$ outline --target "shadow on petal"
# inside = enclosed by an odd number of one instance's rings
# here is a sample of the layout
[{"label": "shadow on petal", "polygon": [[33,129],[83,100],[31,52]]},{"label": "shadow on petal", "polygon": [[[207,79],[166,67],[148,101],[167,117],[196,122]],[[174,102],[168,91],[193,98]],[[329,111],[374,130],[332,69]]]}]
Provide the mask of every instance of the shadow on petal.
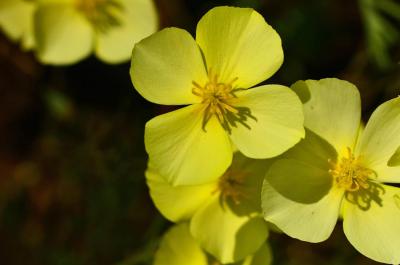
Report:
[{"label": "shadow on petal", "polygon": [[267,173],[266,178],[272,187],[283,196],[296,202],[307,204],[315,203],[327,195],[332,187],[333,179],[329,172],[331,167],[331,163],[337,160],[337,153],[333,147],[321,137],[307,129],[305,139],[283,156],[284,158],[275,162],[271,167]]}]

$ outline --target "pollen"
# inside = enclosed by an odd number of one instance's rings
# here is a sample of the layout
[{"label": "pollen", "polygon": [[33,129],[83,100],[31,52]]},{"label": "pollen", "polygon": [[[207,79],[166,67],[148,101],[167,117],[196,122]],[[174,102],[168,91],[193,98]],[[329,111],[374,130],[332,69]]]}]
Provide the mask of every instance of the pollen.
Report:
[{"label": "pollen", "polygon": [[116,0],[77,0],[76,4],[78,9],[82,12],[91,23],[95,29],[103,33],[107,31],[111,28],[115,26],[119,26],[121,23],[119,18],[123,10],[122,5]]},{"label": "pollen", "polygon": [[347,148],[347,155],[341,158],[336,164],[332,163],[333,167],[329,172],[334,177],[334,182],[338,187],[343,189],[349,192],[355,192],[361,190],[359,189],[368,190],[370,187],[370,179],[375,176],[375,172],[371,169],[367,168],[360,163],[360,159],[355,157],[350,148]]},{"label": "pollen", "polygon": [[244,183],[247,174],[243,172],[233,172],[229,169],[219,180],[218,184],[218,188],[217,191],[219,191],[221,196],[221,199],[225,201],[230,200],[237,205],[240,204],[241,201],[246,195]]}]

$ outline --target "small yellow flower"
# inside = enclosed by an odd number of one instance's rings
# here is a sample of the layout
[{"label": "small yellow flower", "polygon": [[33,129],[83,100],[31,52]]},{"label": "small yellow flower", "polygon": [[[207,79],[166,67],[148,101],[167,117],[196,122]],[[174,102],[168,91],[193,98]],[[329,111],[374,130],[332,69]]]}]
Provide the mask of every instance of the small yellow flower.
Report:
[{"label": "small yellow flower", "polygon": [[165,217],[174,222],[190,220],[190,227],[191,233],[201,247],[223,263],[229,263],[241,260],[247,256],[255,253],[265,241],[268,235],[268,227],[261,214],[260,201],[262,183],[268,164],[265,160],[253,160],[236,153],[231,167],[216,181],[208,184],[188,186],[173,186],[168,183],[165,178],[152,169],[151,164],[146,173],[147,182],[150,189],[151,196],[156,206]]},{"label": "small yellow flower", "polygon": [[148,100],[158,104],[173,105],[191,105],[152,119],[146,124],[145,137],[146,149],[155,168],[174,185],[194,185],[214,181],[227,169],[232,159],[232,143],[246,156],[254,158],[267,158],[277,156],[293,146],[304,136],[303,119],[301,104],[295,93],[286,87],[278,85],[266,85],[248,89],[272,76],[279,68],[284,60],[280,37],[265,21],[261,15],[250,8],[216,7],[203,16],[197,26],[195,41],[188,32],[175,28],[167,28],[139,42],[133,50],[131,73],[132,81],[137,91]]},{"label": "small yellow flower", "polygon": [[339,216],[342,215],[344,232],[352,245],[364,255],[376,261],[391,264],[400,264],[400,188],[391,185],[390,183],[400,183],[400,167],[391,167],[387,162],[395,157],[396,151],[400,143],[400,98],[389,100],[378,107],[373,113],[364,129],[361,123],[361,109],[360,96],[356,87],[348,82],[336,79],[325,79],[318,81],[310,80],[298,82],[292,86],[304,103],[306,135],[305,139],[285,154],[270,167],[263,184],[262,203],[265,219],[273,223],[290,236],[309,242],[321,242],[330,236]]},{"label": "small yellow flower", "polygon": [[13,42],[21,41],[23,48],[27,50],[32,49],[34,45],[33,26],[33,14],[35,9],[35,5],[33,2],[22,0],[0,0],[0,28]]},{"label": "small yellow flower", "polygon": [[[182,223],[172,227],[165,233],[155,254],[153,265],[221,265],[224,264],[215,259],[208,256],[206,252],[203,251],[196,241],[191,235],[189,229],[189,225],[186,223]],[[272,261],[272,254],[268,244],[263,244],[254,255],[250,255],[239,262],[235,265],[270,265]]]},{"label": "small yellow flower", "polygon": [[59,65],[76,63],[94,52],[98,58],[107,63],[118,63],[126,61],[130,58],[132,48],[136,42],[156,31],[158,22],[157,14],[152,0],[37,0],[37,9],[34,15],[34,24],[37,54],[40,61],[44,63]]}]

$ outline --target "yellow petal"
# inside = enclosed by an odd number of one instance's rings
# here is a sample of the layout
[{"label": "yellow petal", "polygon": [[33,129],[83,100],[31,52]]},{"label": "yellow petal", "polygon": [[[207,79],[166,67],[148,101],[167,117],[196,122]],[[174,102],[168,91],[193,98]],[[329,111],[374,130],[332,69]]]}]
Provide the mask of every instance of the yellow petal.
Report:
[{"label": "yellow petal", "polygon": [[244,262],[239,264],[241,265],[268,265],[272,264],[272,252],[270,247],[269,244],[263,244],[255,254],[248,257],[243,261]]},{"label": "yellow petal", "polygon": [[102,60],[108,63],[120,63],[126,61],[131,57],[133,48],[135,43],[155,32],[158,27],[158,15],[153,0],[122,0],[119,2],[123,8],[122,14],[118,16],[120,25],[111,28],[105,32],[99,32],[96,37],[97,42],[95,49],[96,55]]},{"label": "yellow petal", "polygon": [[366,209],[361,209],[355,204],[344,200],[344,221],[343,225],[345,234],[352,245],[360,252],[364,255],[376,261],[389,264],[400,264],[400,258],[400,188],[391,187],[383,184],[382,187],[386,192],[376,199],[381,200],[379,204],[375,201],[371,201],[370,207]]},{"label": "yellow petal", "polygon": [[19,0],[2,0],[0,4],[0,27],[4,32],[11,40],[16,41],[22,39],[23,46],[28,49],[32,48],[34,44],[33,37],[33,16],[35,8],[35,4],[27,1]]},{"label": "yellow petal", "polygon": [[265,219],[274,224],[282,231],[290,236],[304,241],[313,242],[320,242],[326,240],[332,232],[339,216],[339,211],[343,193],[331,188],[332,183],[332,179],[329,174],[328,169],[324,170],[313,165],[292,159],[282,159],[273,164],[268,172],[264,181],[262,193],[262,206]]},{"label": "yellow petal", "polygon": [[175,222],[186,220],[192,217],[195,211],[200,208],[217,189],[217,183],[211,183],[203,185],[185,186],[177,186],[175,187],[168,183],[164,177],[163,177],[154,170],[150,166],[146,172],[146,177],[150,192],[151,197],[158,210],[169,220]]},{"label": "yellow petal", "polygon": [[267,158],[274,157],[283,153],[300,141],[304,136],[303,118],[302,106],[300,101],[296,94],[287,87],[276,85],[267,85],[243,91],[237,92],[237,99],[233,103],[235,107],[249,108],[250,114],[244,122],[246,126],[237,121],[237,126],[232,128],[231,139],[242,153],[251,158]]},{"label": "yellow petal", "polygon": [[199,105],[192,105],[180,109],[154,118],[146,124],[145,133],[145,143],[146,149],[153,164],[155,169],[171,183],[174,185],[195,185],[202,184],[214,181],[222,175],[231,163],[232,159],[232,150],[229,138],[215,117],[211,118],[207,124],[205,130],[203,130],[203,107]]},{"label": "yellow petal", "polygon": [[188,104],[200,102],[201,98],[192,94],[193,81],[201,84],[205,83],[208,79],[201,53],[196,43],[189,33],[181,29],[175,28],[167,28],[141,41],[135,45],[133,52],[130,72],[132,81],[135,88],[144,98],[154,103],[170,105]]},{"label": "yellow petal", "polygon": [[238,261],[256,252],[265,241],[268,235],[268,228],[266,223],[262,218],[258,216],[238,215],[233,212],[228,205],[220,200],[219,196],[215,195],[209,201],[209,202],[196,212],[191,221],[190,228],[193,237],[199,242],[200,246],[210,253],[222,263],[229,263]]},{"label": "yellow petal", "polygon": [[338,157],[338,154],[334,147],[325,140],[316,134],[306,128],[306,135],[304,139],[299,142],[296,146],[284,153],[281,157],[282,158],[294,159],[303,163],[310,165],[314,167],[325,171],[329,171],[332,167],[332,163],[336,161]]},{"label": "yellow petal", "polygon": [[317,81],[315,80],[298,81],[291,87],[299,96],[304,105],[305,127],[306,127],[323,138],[336,148],[339,153],[346,152],[346,147],[354,148],[360,125],[361,117],[361,105],[359,92],[354,85],[346,81],[333,78],[328,78]]},{"label": "yellow petal", "polygon": [[241,88],[249,88],[265,80],[274,74],[279,68],[283,61],[283,52],[280,38],[273,28],[267,24],[262,16],[252,9],[248,8],[226,7],[216,7],[209,11],[202,17],[197,26],[196,36],[196,40],[201,48],[206,61],[207,67],[218,73],[222,82],[228,82],[234,78],[238,78],[236,85]]},{"label": "yellow petal", "polygon": [[400,166],[400,146],[396,151],[395,153],[390,159],[388,163],[389,166],[393,167]]},{"label": "yellow petal", "polygon": [[208,265],[207,255],[205,254],[191,235],[190,236],[189,227],[187,223],[181,223],[183,224],[176,225],[169,229],[163,237],[160,243],[160,245],[156,252],[153,265]]},{"label": "yellow petal", "polygon": [[86,57],[90,54],[93,48],[93,31],[91,26],[84,16],[76,10],[74,6],[69,4],[44,4],[38,8],[35,17],[35,30],[37,45],[37,54],[40,61],[44,63],[58,65],[73,64]]},{"label": "yellow petal", "polygon": [[378,179],[383,182],[391,182],[400,183],[400,167],[389,167],[388,163],[392,156],[400,145],[400,97],[388,101],[379,106],[374,112],[368,122],[360,141],[357,146],[356,154],[360,156],[367,167],[374,170],[377,174]]}]

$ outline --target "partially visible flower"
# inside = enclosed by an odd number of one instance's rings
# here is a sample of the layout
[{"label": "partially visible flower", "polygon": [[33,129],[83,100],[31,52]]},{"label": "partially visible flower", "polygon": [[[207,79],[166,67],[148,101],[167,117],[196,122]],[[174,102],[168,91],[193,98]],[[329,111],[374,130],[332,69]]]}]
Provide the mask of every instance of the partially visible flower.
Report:
[{"label": "partially visible flower", "polygon": [[396,151],[394,155],[391,158],[388,163],[388,165],[393,167],[398,166],[400,166],[400,146]]},{"label": "partially visible flower", "polygon": [[130,59],[132,48],[136,42],[156,31],[158,23],[158,19],[153,0],[37,0],[37,10],[34,15],[35,36],[37,44],[36,50],[39,60],[44,63],[60,65],[76,63],[94,52],[99,59],[108,63],[120,63]]},{"label": "partially visible flower", "polygon": [[190,220],[190,229],[193,236],[203,248],[224,264],[238,261],[256,252],[268,237],[268,227],[261,215],[260,201],[262,181],[269,163],[262,160],[253,160],[245,157],[239,153],[236,153],[231,167],[215,182],[203,185],[187,186],[173,186],[166,181],[164,177],[160,175],[152,169],[151,164],[146,174],[147,181],[153,201],[162,214],[168,219],[175,222]]},{"label": "partially visible flower", "polygon": [[262,195],[262,205],[265,218],[276,225],[284,232],[293,237],[310,242],[321,242],[330,236],[339,216],[342,215],[344,232],[352,245],[364,255],[376,261],[391,264],[400,264],[400,188],[390,185],[390,183],[400,183],[400,167],[389,167],[388,163],[400,144],[400,97],[385,102],[375,110],[363,130],[361,124],[361,109],[360,96],[356,87],[348,82],[336,79],[324,79],[319,81],[310,80],[298,82],[292,86],[304,103],[306,138],[271,166],[264,181]]},{"label": "partially visible flower", "polygon": [[266,85],[248,89],[272,76],[279,68],[283,61],[283,52],[279,35],[268,25],[260,14],[250,8],[216,7],[203,16],[197,26],[195,41],[188,32],[175,28],[168,28],[154,34],[135,45],[132,58],[131,76],[135,89],[146,99],[155,103],[169,105],[191,105],[154,118],[146,124],[145,135],[146,149],[154,167],[174,185],[195,185],[215,181],[230,165],[232,158],[232,143],[245,155],[252,158],[268,158],[276,156],[289,149],[304,137],[303,118],[301,103],[295,93],[285,86],[277,85]]},{"label": "partially visible flower", "polygon": [[17,0],[0,0],[0,28],[13,42],[21,41],[22,47],[27,50],[32,49],[34,45],[33,26],[33,14],[35,9],[35,5],[33,1]]},{"label": "partially visible flower", "polygon": [[[165,234],[161,240],[159,247],[155,254],[153,265],[221,265],[221,263],[213,258],[208,256],[201,248],[196,241],[191,235],[189,231],[189,227],[187,223],[181,223],[170,228]],[[234,265],[270,265],[272,261],[272,254],[270,248],[267,244],[263,244],[255,254],[247,257],[243,260]]]}]

